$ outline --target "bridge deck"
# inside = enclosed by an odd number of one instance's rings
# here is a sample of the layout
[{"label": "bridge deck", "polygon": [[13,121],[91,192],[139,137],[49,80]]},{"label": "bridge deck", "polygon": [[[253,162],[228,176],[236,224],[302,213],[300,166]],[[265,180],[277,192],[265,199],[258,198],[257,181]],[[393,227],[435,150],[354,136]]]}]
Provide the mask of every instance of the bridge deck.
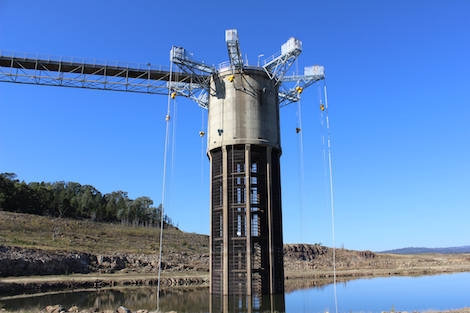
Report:
[{"label": "bridge deck", "polygon": [[[29,54],[0,51],[0,81],[9,82],[61,86],[96,89],[163,94],[168,93],[168,82],[170,78],[170,71],[169,67],[157,65],[76,58]],[[196,84],[203,79],[209,79],[210,75],[199,73],[184,73],[174,68],[171,81],[175,82]]]}]

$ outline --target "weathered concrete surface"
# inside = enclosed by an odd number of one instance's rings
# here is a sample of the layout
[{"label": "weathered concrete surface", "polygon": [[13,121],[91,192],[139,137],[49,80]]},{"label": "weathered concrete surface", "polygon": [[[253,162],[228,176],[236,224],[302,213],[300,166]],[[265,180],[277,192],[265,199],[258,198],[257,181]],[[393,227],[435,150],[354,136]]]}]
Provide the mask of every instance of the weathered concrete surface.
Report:
[{"label": "weathered concrete surface", "polygon": [[269,78],[264,70],[258,69],[246,69],[244,74],[235,74],[232,83],[227,78],[233,74],[229,69],[212,78],[211,86],[215,93],[211,94],[208,116],[208,151],[224,145],[249,144],[268,146],[280,150],[280,139],[278,87]]}]

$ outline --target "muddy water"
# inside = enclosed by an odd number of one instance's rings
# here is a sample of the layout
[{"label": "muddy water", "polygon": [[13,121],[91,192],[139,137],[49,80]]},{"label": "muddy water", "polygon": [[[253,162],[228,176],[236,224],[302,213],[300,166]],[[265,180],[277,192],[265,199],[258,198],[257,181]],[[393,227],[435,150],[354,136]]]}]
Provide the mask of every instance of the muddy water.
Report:
[{"label": "muddy water", "polygon": [[[338,310],[342,312],[377,312],[394,310],[401,311],[446,310],[470,307],[470,272],[444,275],[412,277],[397,277],[358,279],[336,284]],[[334,288],[332,284],[320,285],[291,291],[282,296],[257,298],[225,298],[210,297],[207,287],[174,289],[162,292],[160,306],[163,311],[192,312],[259,312],[263,311],[310,312],[317,312],[334,311],[335,303]],[[55,293],[32,296],[23,296],[0,298],[0,305],[9,310],[41,309],[50,304],[61,304],[68,308],[76,304],[80,309],[86,309],[98,306],[101,310],[114,309],[121,304],[132,310],[142,309],[155,310],[156,306],[156,288],[129,288],[125,289],[84,291],[63,293]],[[306,286],[313,285],[308,280],[304,280],[297,286]]]}]

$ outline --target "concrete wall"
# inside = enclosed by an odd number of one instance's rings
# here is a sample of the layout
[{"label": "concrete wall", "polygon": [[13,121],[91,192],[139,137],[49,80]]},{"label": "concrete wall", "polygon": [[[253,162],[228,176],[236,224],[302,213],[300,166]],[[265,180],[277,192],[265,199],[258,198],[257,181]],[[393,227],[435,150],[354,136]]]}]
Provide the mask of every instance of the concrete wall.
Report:
[{"label": "concrete wall", "polygon": [[208,151],[224,145],[241,144],[255,144],[272,147],[280,150],[280,138],[278,96],[278,89],[262,69],[245,69],[244,74],[236,74],[232,83],[228,79],[233,73],[229,70],[212,77],[211,85],[212,89],[209,102],[208,125]]}]

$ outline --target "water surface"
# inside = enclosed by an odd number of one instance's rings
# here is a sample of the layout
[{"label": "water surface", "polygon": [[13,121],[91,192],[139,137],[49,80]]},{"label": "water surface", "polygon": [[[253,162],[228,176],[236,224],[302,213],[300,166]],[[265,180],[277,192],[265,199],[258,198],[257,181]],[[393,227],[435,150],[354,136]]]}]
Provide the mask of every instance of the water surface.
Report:
[{"label": "water surface", "polygon": [[[395,277],[358,279],[336,284],[336,288],[338,308],[338,312],[374,312],[389,311],[393,308],[397,311],[449,310],[470,307],[470,272],[444,275],[411,277]],[[290,312],[334,312],[335,305],[334,284],[297,290],[287,293],[283,296],[256,298],[238,298],[234,297],[227,299],[209,296],[207,287],[189,288],[175,288],[162,292],[160,299],[160,307],[162,311],[193,312],[255,312],[276,310]],[[61,304],[68,308],[76,304],[80,309],[98,307],[102,310],[114,309],[121,304],[131,310],[143,309],[156,310],[156,288],[142,288],[129,288],[59,293],[32,296],[0,298],[0,303],[6,310],[35,309],[44,309],[47,304]]]}]

